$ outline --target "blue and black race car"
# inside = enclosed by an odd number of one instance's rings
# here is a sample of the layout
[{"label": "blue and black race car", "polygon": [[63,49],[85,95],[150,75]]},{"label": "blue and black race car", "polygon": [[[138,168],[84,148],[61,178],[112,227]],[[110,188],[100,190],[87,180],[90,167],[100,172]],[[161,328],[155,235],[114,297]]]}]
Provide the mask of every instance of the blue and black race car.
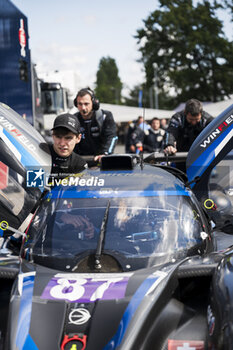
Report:
[{"label": "blue and black race car", "polygon": [[233,235],[233,211],[232,162],[233,106],[225,111],[210,124],[195,141],[187,157],[187,175],[172,167],[158,163],[154,154],[142,158],[133,155],[110,155],[102,158],[101,166],[89,169],[64,179],[51,179],[49,172],[51,164],[50,156],[41,136],[7,106],[0,105],[0,116],[1,178],[0,182],[1,228],[0,272],[1,344],[2,349],[26,349],[99,350],[117,349],[132,350],[231,349],[233,342],[233,274]]}]

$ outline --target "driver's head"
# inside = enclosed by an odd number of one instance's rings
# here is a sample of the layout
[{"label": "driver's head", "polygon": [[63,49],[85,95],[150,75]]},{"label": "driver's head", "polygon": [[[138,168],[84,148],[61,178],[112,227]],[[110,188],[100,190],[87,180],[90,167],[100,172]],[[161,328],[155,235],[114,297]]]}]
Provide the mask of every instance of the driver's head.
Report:
[{"label": "driver's head", "polygon": [[54,124],[52,129],[53,133],[52,135],[53,139],[53,146],[54,150],[58,155],[62,157],[66,157],[70,156],[74,149],[76,144],[80,142],[81,138],[80,129],[80,125],[78,119],[73,115],[67,113],[60,115],[55,119]]},{"label": "driver's head", "polygon": [[202,105],[200,101],[195,99],[191,99],[187,101],[185,106],[185,110],[184,110],[187,122],[192,125],[195,125],[200,122],[203,109]]}]

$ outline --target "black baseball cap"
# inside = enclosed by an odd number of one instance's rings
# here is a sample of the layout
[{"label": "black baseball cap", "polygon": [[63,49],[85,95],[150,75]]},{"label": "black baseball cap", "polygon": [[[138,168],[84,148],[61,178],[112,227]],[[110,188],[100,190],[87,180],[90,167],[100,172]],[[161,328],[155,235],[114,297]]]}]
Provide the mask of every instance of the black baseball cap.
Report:
[{"label": "black baseball cap", "polygon": [[79,134],[80,132],[80,124],[78,120],[74,115],[67,113],[66,114],[62,114],[56,117],[56,118],[54,121],[53,128],[50,130],[53,130],[59,128],[65,128],[69,130],[75,134]]}]

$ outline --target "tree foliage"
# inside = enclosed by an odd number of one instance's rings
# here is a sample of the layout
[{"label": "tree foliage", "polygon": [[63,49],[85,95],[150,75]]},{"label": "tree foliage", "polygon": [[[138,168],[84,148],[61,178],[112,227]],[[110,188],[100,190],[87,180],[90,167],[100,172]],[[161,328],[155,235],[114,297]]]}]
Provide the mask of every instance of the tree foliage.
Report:
[{"label": "tree foliage", "polygon": [[95,93],[98,98],[101,102],[106,103],[116,104],[120,104],[121,100],[122,83],[118,75],[118,69],[116,63],[114,59],[110,57],[103,57],[100,61],[98,69],[97,74]]},{"label": "tree foliage", "polygon": [[[142,107],[149,108],[156,108],[155,105],[155,94],[154,87],[152,86],[148,88],[145,83],[141,85],[137,85],[132,88],[129,93],[129,97],[125,97],[125,101],[124,104],[128,106],[132,106],[137,107],[139,106],[139,91],[142,90]],[[159,103],[160,101],[159,107],[161,110],[164,106],[164,108],[171,109],[174,107],[174,100],[170,96],[160,92],[159,97]]]},{"label": "tree foliage", "polygon": [[[221,2],[215,1],[211,2],[205,0],[197,2],[195,7],[192,0],[160,0],[160,9],[153,12],[150,15],[144,22],[144,28],[138,29],[136,37],[139,45],[146,74],[146,85],[148,88],[154,84],[154,63],[157,63],[157,83],[160,93],[160,99],[170,95],[173,91],[173,100],[174,106],[191,98],[196,98],[202,101],[211,101],[215,102],[221,100],[233,92],[233,45],[224,35],[222,22],[217,18],[216,11],[222,6]],[[228,1],[224,1],[227,6]]]}]

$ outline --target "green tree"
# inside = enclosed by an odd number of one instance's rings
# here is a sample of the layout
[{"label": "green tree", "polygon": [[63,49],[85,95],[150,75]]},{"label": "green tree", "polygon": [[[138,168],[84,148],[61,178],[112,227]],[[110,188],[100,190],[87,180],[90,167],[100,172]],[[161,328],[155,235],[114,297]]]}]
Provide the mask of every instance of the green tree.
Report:
[{"label": "green tree", "polygon": [[[129,93],[129,97],[125,97],[125,105],[138,107],[139,105],[139,90],[142,90],[143,95],[142,98],[142,106],[146,108],[155,108],[155,96],[154,87],[152,86],[148,87],[145,83],[141,85],[137,85],[132,88]],[[160,90],[159,97],[159,108],[162,109],[172,109],[174,106],[174,101],[172,97],[167,94],[163,93]]]},{"label": "green tree", "polygon": [[[218,101],[229,95],[233,92],[233,47],[232,42],[228,41],[223,32],[223,24],[217,17],[216,12],[220,7],[217,2],[201,1],[194,6],[192,0],[160,0],[160,9],[153,12],[150,15],[144,22],[144,28],[138,29],[136,37],[139,43],[146,74],[146,84],[147,88],[151,87],[154,83],[154,64],[157,64],[156,74],[159,93],[159,101],[170,104],[172,96],[173,102],[173,106],[190,98],[196,98],[202,101]],[[160,102],[158,107],[162,108]]]},{"label": "green tree", "polygon": [[103,57],[100,61],[98,69],[97,74],[95,93],[98,98],[101,102],[106,103],[117,104],[121,104],[121,99],[122,83],[118,75],[118,69],[116,63],[114,59],[110,57]]},{"label": "green tree", "polygon": [[[135,85],[131,90],[130,89],[129,96],[124,98],[125,100],[124,104],[128,106],[138,107],[139,105],[139,91],[144,89],[145,88],[139,85]],[[143,106],[144,104],[144,99],[145,97],[143,93],[143,95]]]}]

